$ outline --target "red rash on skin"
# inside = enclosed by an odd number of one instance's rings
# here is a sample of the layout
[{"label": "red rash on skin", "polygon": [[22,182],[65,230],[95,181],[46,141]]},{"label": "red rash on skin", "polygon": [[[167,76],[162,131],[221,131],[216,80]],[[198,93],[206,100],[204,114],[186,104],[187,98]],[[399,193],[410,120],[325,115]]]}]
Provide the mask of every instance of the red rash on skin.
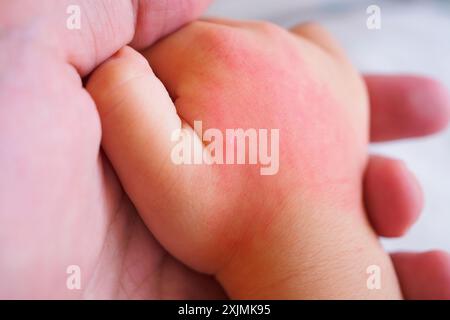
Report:
[{"label": "red rash on skin", "polygon": [[[269,23],[211,22],[194,22],[161,41],[144,53],[159,79],[155,77],[139,53],[125,46],[118,57],[100,67],[91,79],[88,88],[101,111],[121,105],[102,119],[103,146],[125,188],[146,224],[163,246],[178,259],[198,271],[214,274],[232,298],[280,297],[293,298],[325,296],[322,288],[335,288],[332,298],[401,298],[400,290],[388,255],[384,252],[367,220],[362,203],[362,180],[367,158],[368,130],[368,104],[367,91],[360,76],[343,56],[338,58],[312,40],[296,36]],[[178,144],[169,138],[182,127],[190,126],[196,128],[194,121],[202,121],[203,129],[216,128],[226,136],[226,129],[280,129],[280,169],[274,176],[263,176],[259,170],[263,165],[180,165],[168,160]],[[367,265],[378,264],[384,271],[385,286],[380,292],[368,291],[365,287]]]},{"label": "red rash on skin", "polygon": [[[224,135],[227,128],[255,128],[280,129],[280,168],[276,176],[260,176],[259,171],[260,166],[216,166],[217,181],[221,199],[217,210],[224,214],[208,215],[212,234],[217,234],[216,240],[225,251],[249,239],[248,226],[253,224],[257,230],[267,230],[285,200],[295,194],[307,194],[309,200],[338,202],[345,208],[359,201],[361,175],[365,164],[366,145],[361,145],[361,137],[365,132],[356,134],[343,106],[325,80],[320,80],[316,70],[304,59],[297,43],[278,30],[263,30],[260,35],[232,27],[201,22],[195,22],[158,44],[146,54],[155,73],[166,85],[174,100],[180,117],[192,125],[194,121],[203,121],[203,132],[209,128],[219,128]],[[269,46],[262,45],[268,35],[277,44]],[[231,203],[236,203],[236,209],[225,210]],[[242,212],[236,220],[236,211]],[[299,47],[305,51],[311,49]]]}]

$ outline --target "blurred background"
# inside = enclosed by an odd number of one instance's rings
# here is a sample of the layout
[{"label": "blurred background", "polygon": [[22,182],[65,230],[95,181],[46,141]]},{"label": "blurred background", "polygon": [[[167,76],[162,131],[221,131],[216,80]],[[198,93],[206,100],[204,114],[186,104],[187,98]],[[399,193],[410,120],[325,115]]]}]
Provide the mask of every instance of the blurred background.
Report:
[{"label": "blurred background", "polygon": [[[386,73],[415,73],[431,76],[443,81],[450,90],[450,0],[394,0],[376,1],[354,0],[215,0],[207,14],[238,19],[257,19],[268,20],[288,28],[300,22],[317,21],[324,25],[340,42],[346,50],[354,64],[363,72]],[[372,152],[384,154],[405,160],[410,169],[418,176],[425,193],[425,205],[424,214],[405,238],[382,241],[387,250],[426,250],[439,248],[450,251],[450,129],[441,134],[427,138],[373,145]],[[371,4],[381,7],[381,30],[369,30],[365,24],[369,15],[365,11]]]}]

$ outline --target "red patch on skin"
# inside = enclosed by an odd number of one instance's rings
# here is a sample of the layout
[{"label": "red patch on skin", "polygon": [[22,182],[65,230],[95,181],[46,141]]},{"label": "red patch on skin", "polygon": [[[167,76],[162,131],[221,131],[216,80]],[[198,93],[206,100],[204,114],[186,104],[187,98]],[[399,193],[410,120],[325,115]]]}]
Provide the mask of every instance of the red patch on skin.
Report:
[{"label": "red patch on skin", "polygon": [[[219,214],[207,214],[207,223],[216,234],[214,252],[219,248],[218,259],[223,259],[224,253],[249,242],[254,235],[265,233],[283,209],[286,199],[300,195],[309,201],[324,204],[331,203],[345,213],[360,210],[360,183],[366,155],[366,146],[361,144],[361,136],[355,132],[354,119],[341,97],[335,95],[336,91],[327,80],[320,77],[327,73],[317,71],[317,62],[310,63],[311,57],[315,52],[308,46],[301,47],[289,34],[267,28],[258,32],[204,22],[192,23],[148,53],[154,69],[176,99],[177,113],[192,126],[194,121],[202,121],[204,131],[210,128],[217,128],[225,135],[226,129],[280,129],[280,165],[278,173],[273,176],[260,176],[260,165],[217,165],[215,172],[217,176],[216,199]],[[270,46],[266,45],[268,40],[274,43]],[[171,48],[160,51],[166,45]]]}]

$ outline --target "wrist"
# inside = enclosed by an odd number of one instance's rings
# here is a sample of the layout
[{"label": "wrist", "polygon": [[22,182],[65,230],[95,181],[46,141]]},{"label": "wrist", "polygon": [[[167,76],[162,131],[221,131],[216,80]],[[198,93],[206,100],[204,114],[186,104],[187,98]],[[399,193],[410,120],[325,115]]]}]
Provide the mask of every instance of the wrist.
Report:
[{"label": "wrist", "polygon": [[[401,296],[397,280],[389,257],[380,246],[377,238],[365,220],[364,212],[352,213],[329,209],[302,214],[280,213],[283,219],[270,226],[270,232],[258,234],[235,254],[228,265],[218,273],[217,277],[232,299],[240,299],[399,299]],[[379,266],[381,273],[381,288],[373,290],[367,286],[368,276],[367,272],[368,266]]]}]

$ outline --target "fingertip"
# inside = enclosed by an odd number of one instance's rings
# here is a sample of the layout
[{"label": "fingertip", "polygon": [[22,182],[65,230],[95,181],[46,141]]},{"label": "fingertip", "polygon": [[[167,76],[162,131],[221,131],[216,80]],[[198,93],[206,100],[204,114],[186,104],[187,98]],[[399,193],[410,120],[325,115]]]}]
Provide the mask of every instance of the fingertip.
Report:
[{"label": "fingertip", "polygon": [[420,76],[400,75],[389,76],[383,75],[366,75],[365,78],[370,97],[371,111],[371,140],[375,142],[382,141],[430,135],[442,131],[448,125],[450,118],[450,97],[448,91],[444,85],[437,80],[427,77]]},{"label": "fingertip", "polygon": [[128,90],[123,90],[125,85],[131,82],[135,79],[153,75],[153,73],[146,59],[139,53],[130,47],[126,46],[117,51],[113,56],[102,64],[93,72],[86,85],[86,88],[96,103],[99,113],[102,118],[108,114],[117,104],[121,100],[121,96],[127,94]]},{"label": "fingertip", "polygon": [[427,251],[429,252],[419,253],[399,252],[391,255],[405,299],[433,299],[446,300],[450,299],[450,256],[447,252],[439,250]]},{"label": "fingertip", "polygon": [[[138,58],[143,56],[138,52],[132,48],[128,46],[125,46],[120,49],[114,54],[112,55],[111,59],[120,59],[127,58],[136,59],[140,59]],[[141,59],[144,60],[145,62],[145,59]]]},{"label": "fingertip", "polygon": [[371,156],[367,169],[364,183],[366,208],[373,227],[380,236],[389,237],[398,237],[404,234],[413,225],[420,215],[423,207],[424,199],[421,187],[414,175],[407,167],[403,161],[388,158],[380,156]]},{"label": "fingertip", "polygon": [[413,94],[409,96],[410,102],[409,102],[417,111],[417,117],[421,117],[423,124],[423,132],[426,134],[431,134],[442,131],[448,126],[450,118],[450,96],[446,87],[440,82],[434,79],[425,77],[418,77],[410,80],[416,82],[413,86],[417,86],[417,90]]},{"label": "fingertip", "polygon": [[[117,79],[117,77],[123,78],[124,73],[132,71],[146,71],[151,70],[147,60],[146,60],[144,56],[129,46],[125,46],[119,50],[106,61],[97,68],[92,74],[91,79],[100,78],[102,76],[106,76],[113,77],[113,81]],[[88,85],[92,86],[93,81],[89,81]]]}]

